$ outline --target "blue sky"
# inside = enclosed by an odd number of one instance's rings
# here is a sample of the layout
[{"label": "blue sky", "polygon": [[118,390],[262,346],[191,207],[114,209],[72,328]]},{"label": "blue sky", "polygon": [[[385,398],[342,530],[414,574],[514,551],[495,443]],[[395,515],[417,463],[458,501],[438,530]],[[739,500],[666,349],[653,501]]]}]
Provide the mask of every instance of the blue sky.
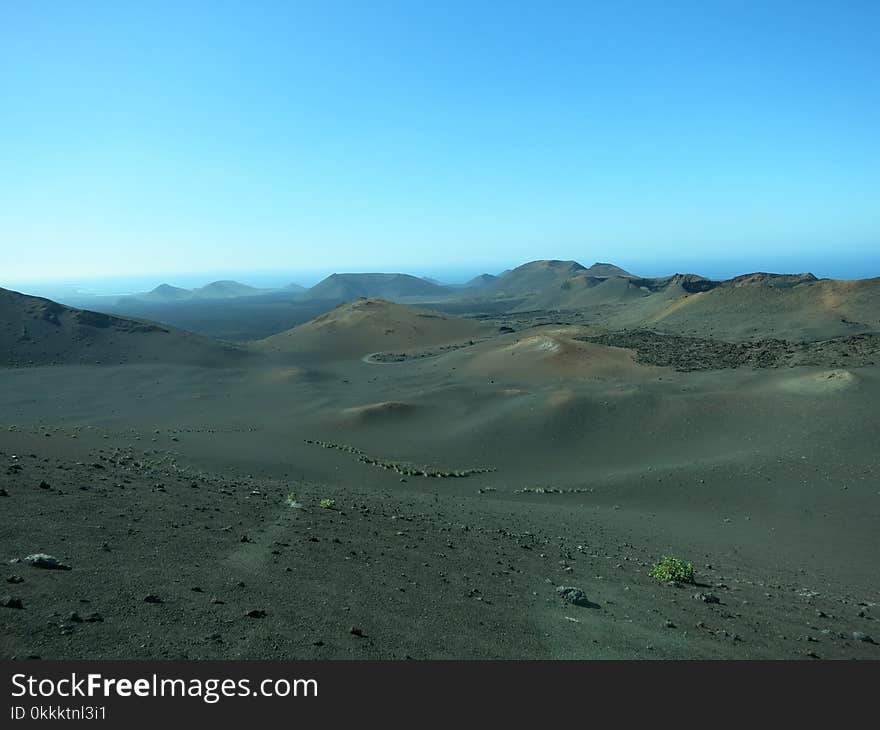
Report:
[{"label": "blue sky", "polygon": [[686,269],[711,274],[759,269],[817,270],[817,275],[880,276],[880,3],[874,2],[344,2],[0,2],[0,284],[35,279],[264,271],[307,272],[401,270],[423,273],[495,271],[536,258],[610,260],[647,275]]}]

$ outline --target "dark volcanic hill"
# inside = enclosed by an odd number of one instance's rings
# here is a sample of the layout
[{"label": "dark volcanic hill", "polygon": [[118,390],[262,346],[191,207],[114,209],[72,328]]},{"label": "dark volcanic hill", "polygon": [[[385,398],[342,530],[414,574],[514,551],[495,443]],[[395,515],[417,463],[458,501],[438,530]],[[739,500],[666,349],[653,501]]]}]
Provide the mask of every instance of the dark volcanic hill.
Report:
[{"label": "dark volcanic hill", "polygon": [[347,274],[332,274],[310,289],[304,296],[308,299],[315,299],[349,301],[362,297],[372,297],[393,300],[415,297],[444,296],[448,291],[443,287],[412,275],[394,273],[390,274],[380,273],[352,273]]},{"label": "dark volcanic hill", "polygon": [[633,277],[633,275],[620,267],[610,263],[596,262],[581,273],[584,275],[598,278],[617,277]]},{"label": "dark volcanic hill", "polygon": [[266,291],[243,284],[239,282],[228,280],[222,280],[213,282],[203,287],[192,290],[192,296],[196,298],[232,298],[244,296],[251,296],[263,293]]},{"label": "dark volcanic hill", "polygon": [[233,346],[159,324],[68,307],[53,301],[0,288],[0,367],[57,364],[113,364],[139,362],[159,362],[219,365],[233,364],[251,355]]},{"label": "dark volcanic hill", "polygon": [[473,278],[464,284],[464,287],[469,288],[480,288],[497,281],[499,277],[488,273],[484,273]]},{"label": "dark volcanic hill", "polygon": [[766,336],[811,340],[880,331],[880,278],[857,280],[818,279],[811,274],[768,274],[760,272],[740,276],[721,282],[680,281],[668,287],[665,298],[649,317],[646,324],[674,332],[709,334],[723,338],[736,339]]},{"label": "dark volcanic hill", "polygon": [[595,322],[612,329],[631,328],[655,329],[680,334],[707,336],[736,341],[769,336],[795,340],[815,340],[880,331],[880,279],[848,280],[817,279],[813,274],[772,274],[761,272],[746,274],[725,281],[714,281],[691,273],[655,278],[613,276],[602,278],[587,275],[584,271],[547,286],[520,301],[515,309],[521,312],[548,310],[592,312]]},{"label": "dark volcanic hill", "polygon": [[131,295],[125,299],[136,299],[154,302],[168,302],[181,301],[191,297],[191,291],[187,289],[182,288],[163,283],[152,290],[144,293]]},{"label": "dark volcanic hill", "polygon": [[528,296],[549,288],[558,287],[564,281],[586,270],[582,265],[574,261],[546,260],[540,260],[527,263],[501,275],[497,280],[485,286],[480,293],[507,297]]},{"label": "dark volcanic hill", "polygon": [[495,280],[484,285],[478,294],[496,297],[529,297],[540,293],[557,290],[574,277],[585,277],[597,279],[616,277],[633,277],[628,272],[612,264],[606,263],[596,263],[588,268],[575,261],[547,260],[540,260],[527,263],[503,274]]}]

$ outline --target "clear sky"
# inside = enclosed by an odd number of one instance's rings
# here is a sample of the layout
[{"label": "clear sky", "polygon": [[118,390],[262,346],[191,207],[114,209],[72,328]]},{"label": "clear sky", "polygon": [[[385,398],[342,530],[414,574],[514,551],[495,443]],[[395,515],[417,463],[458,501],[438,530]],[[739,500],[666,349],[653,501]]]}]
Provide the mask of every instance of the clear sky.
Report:
[{"label": "clear sky", "polygon": [[0,0],[0,284],[44,278],[199,272],[404,270],[416,273],[498,270],[539,257],[613,261],[639,273],[818,269],[817,275],[880,275],[880,1],[570,2],[467,1],[351,2],[165,2]]}]

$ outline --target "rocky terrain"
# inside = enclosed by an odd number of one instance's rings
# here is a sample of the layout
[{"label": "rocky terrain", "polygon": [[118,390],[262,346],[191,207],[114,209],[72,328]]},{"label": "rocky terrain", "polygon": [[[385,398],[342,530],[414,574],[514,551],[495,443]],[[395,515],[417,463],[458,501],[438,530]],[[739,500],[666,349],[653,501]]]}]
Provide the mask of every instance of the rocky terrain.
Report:
[{"label": "rocky terrain", "polygon": [[[789,576],[773,567],[752,565],[723,550],[700,552],[694,584],[665,585],[647,575],[663,544],[655,534],[637,533],[604,511],[570,510],[552,494],[533,494],[528,501],[513,502],[474,486],[462,495],[415,493],[405,488],[359,489],[350,485],[294,482],[191,467],[174,450],[112,445],[119,437],[98,428],[14,429],[4,441],[22,448],[0,453],[4,518],[0,535],[4,562],[0,649],[5,658],[490,658],[878,658],[875,589],[854,593],[807,570]],[[29,565],[25,558],[38,552],[53,556],[69,570]],[[335,501],[331,509],[319,506],[328,497]]]}]

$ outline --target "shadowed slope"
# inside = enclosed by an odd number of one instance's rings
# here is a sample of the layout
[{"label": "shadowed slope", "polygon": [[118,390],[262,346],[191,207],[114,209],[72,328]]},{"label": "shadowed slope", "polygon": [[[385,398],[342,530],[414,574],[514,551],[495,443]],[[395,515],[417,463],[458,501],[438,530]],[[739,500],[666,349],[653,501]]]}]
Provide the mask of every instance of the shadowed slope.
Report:
[{"label": "shadowed slope", "polygon": [[0,366],[19,366],[55,364],[113,364],[135,362],[166,362],[217,365],[234,364],[249,356],[246,352],[232,346],[158,324],[72,308],[50,300],[0,289]]}]

